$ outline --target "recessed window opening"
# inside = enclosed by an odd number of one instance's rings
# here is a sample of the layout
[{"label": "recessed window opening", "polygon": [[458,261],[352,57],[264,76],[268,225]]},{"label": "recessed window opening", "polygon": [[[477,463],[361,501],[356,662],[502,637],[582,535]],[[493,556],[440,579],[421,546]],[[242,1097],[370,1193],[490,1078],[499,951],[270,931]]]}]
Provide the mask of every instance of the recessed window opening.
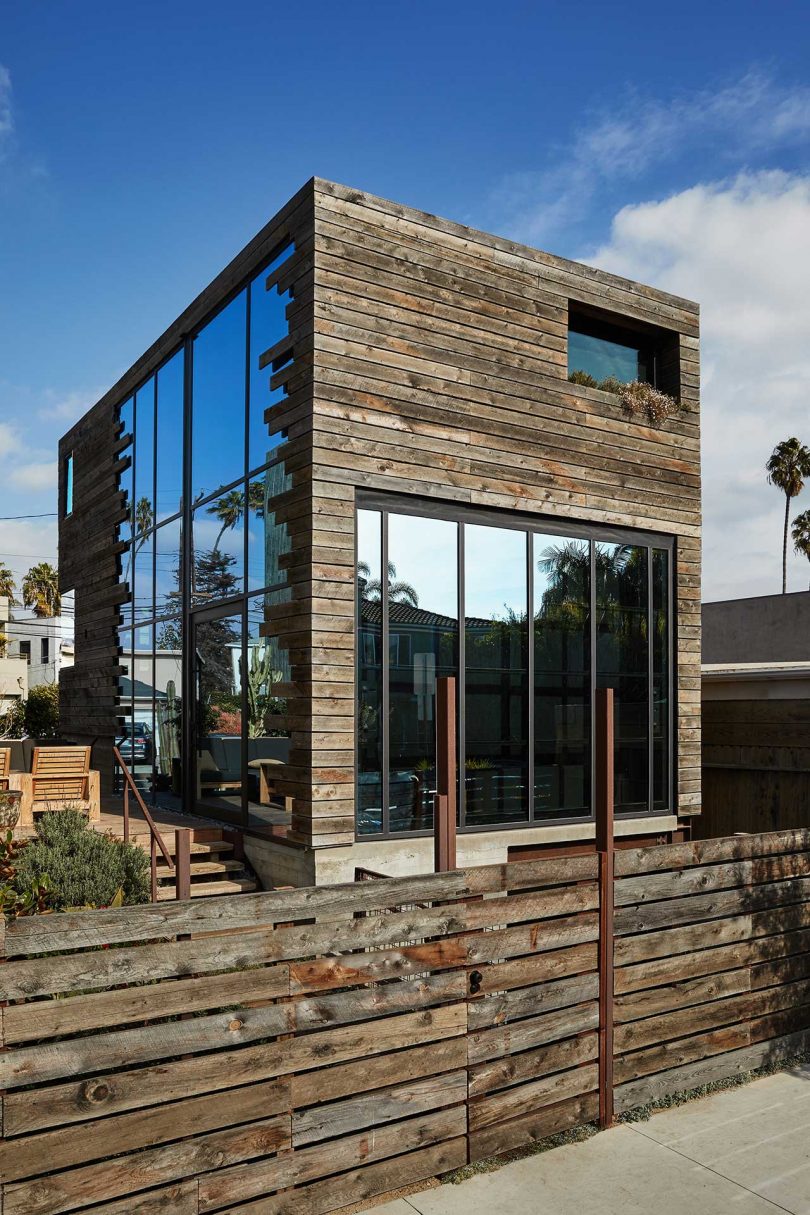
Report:
[{"label": "recessed window opening", "polygon": [[74,457],[72,452],[64,460],[64,481],[63,516],[67,517],[73,513],[73,490],[74,468]]},{"label": "recessed window opening", "polygon": [[650,384],[672,395],[679,395],[678,372],[678,334],[613,314],[583,307],[572,302],[569,307],[568,352],[568,378],[591,387],[615,383],[624,384],[636,381]]}]

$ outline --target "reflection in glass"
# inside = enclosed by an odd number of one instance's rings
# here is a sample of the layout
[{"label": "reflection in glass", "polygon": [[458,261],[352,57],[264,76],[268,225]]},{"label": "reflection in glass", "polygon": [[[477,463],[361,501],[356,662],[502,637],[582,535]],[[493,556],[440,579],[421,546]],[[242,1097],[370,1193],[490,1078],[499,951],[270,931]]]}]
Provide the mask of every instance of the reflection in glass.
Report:
[{"label": "reflection in glass", "polygon": [[272,375],[284,365],[285,355],[272,364],[260,369],[260,357],[272,348],[288,334],[286,309],[292,297],[288,291],[280,294],[275,286],[266,289],[267,276],[282,265],[295,251],[291,243],[281,254],[252,281],[250,289],[249,447],[249,470],[261,468],[274,457],[274,450],[282,440],[280,434],[270,435],[268,425],[264,418],[265,411],[285,395],[281,389],[271,394],[270,383]]},{"label": "reflection in glass", "polygon": [[557,815],[568,817],[590,813],[590,542],[553,536],[534,535],[534,757],[534,816]]},{"label": "reflection in glass", "polygon": [[597,686],[614,688],[615,770],[615,803],[617,811],[647,813],[649,795],[648,718],[648,638],[647,549],[631,545],[599,543],[596,547],[596,580]]},{"label": "reflection in glass", "polygon": [[660,811],[668,809],[669,799],[669,662],[668,657],[669,635],[669,589],[668,552],[655,548],[652,553],[652,648],[653,682],[653,810]]},{"label": "reflection in glass", "polygon": [[357,829],[360,835],[383,831],[383,813],[382,769],[383,763],[382,733],[383,727],[382,700],[382,548],[381,515],[379,511],[359,510],[357,514],[358,677],[357,710]]},{"label": "reflection in glass", "polygon": [[183,453],[184,442],[183,425],[184,395],[184,352],[180,350],[157,373],[157,438],[156,461],[156,521],[160,521],[176,514],[182,507]]},{"label": "reflection in glass", "polygon": [[192,382],[192,502],[205,498],[244,475],[246,371],[246,291],[242,291],[231,303],[209,322],[194,340]]},{"label": "reflection in glass", "polygon": [[[133,635],[131,629],[118,629],[119,663],[123,669],[118,678],[118,731],[114,743],[120,750],[125,739],[131,736],[133,716],[133,696],[132,661]],[[116,763],[115,774],[115,791],[122,791],[122,775]],[[128,763],[126,755],[123,755],[124,761]]]},{"label": "reflection in glass", "polygon": [[196,798],[199,807],[232,820],[242,820],[241,799],[243,782],[241,744],[242,728],[242,614],[233,614],[197,623],[194,630],[194,655]]},{"label": "reflection in glass", "polygon": [[244,562],[244,512],[245,496],[243,487],[239,487],[224,494],[214,501],[196,509],[193,518],[192,598],[197,605],[212,603],[242,592],[243,586]]},{"label": "reflection in glass", "polygon": [[176,613],[180,607],[180,583],[182,526],[179,518],[157,528],[155,535],[155,616],[160,617]]},{"label": "reflection in glass", "polygon": [[154,708],[155,691],[154,682],[153,627],[149,625],[135,628],[132,668],[133,700],[133,723],[131,733],[120,749],[124,759],[142,790],[148,791],[148,800],[154,802],[155,786]]},{"label": "reflection in glass", "polygon": [[[458,674],[458,592],[457,563],[458,525],[454,522],[403,515],[388,516],[388,565],[386,583],[388,600],[389,728],[389,826],[392,831],[431,830],[436,786],[436,742],[435,691],[437,677]],[[366,593],[373,602],[379,600],[383,579],[370,580]]]},{"label": "reflection in glass", "polygon": [[134,517],[135,531],[141,533],[154,526],[154,474],[155,380],[152,376],[142,388],[137,391],[135,402],[135,418]]},{"label": "reflection in glass", "polygon": [[[129,540],[132,535],[133,505],[134,499],[134,447],[131,445],[122,452],[122,456],[128,456],[130,460],[129,466],[119,476],[119,487],[125,497],[124,506],[127,512],[126,519],[118,526],[118,540]],[[128,434],[132,438],[134,431],[134,398],[128,398],[119,408],[119,417],[122,437]]]},{"label": "reflection in glass", "polygon": [[286,571],[281,567],[280,558],[291,551],[289,532],[286,524],[276,522],[272,504],[275,497],[289,488],[289,479],[285,473],[283,463],[276,463],[250,481],[248,488],[249,509],[248,514],[248,591],[257,590],[284,581]]},{"label": "reflection in glass", "polygon": [[181,769],[181,713],[180,698],[182,686],[182,621],[178,618],[164,621],[155,626],[155,736],[157,788],[168,805],[179,807],[182,794]]},{"label": "reflection in glass", "polygon": [[153,569],[154,553],[154,531],[136,537],[134,545],[134,625],[152,619],[154,615],[154,573]]},{"label": "reflection in glass", "polygon": [[527,670],[528,645],[526,533],[469,524],[465,528],[465,675],[466,753],[465,766],[466,820],[469,825],[524,821],[528,818],[528,725]]},{"label": "reflection in glass", "polygon": [[265,596],[256,596],[248,600],[248,622],[245,682],[247,695],[248,807],[249,820],[256,825],[289,824],[291,820],[290,805],[278,785],[283,781],[284,767],[289,757],[289,739],[285,723],[286,701],[279,693],[282,685],[290,677],[286,652],[280,650],[277,637],[265,636]]}]

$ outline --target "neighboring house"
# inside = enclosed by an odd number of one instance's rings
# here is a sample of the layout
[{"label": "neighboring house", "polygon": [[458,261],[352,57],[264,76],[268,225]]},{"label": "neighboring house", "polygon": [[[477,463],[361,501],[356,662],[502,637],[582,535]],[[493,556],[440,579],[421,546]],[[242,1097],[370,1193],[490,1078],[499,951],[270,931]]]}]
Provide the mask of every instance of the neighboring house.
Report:
[{"label": "neighboring house", "polygon": [[[620,834],[635,838],[678,838],[685,819],[700,809],[700,489],[698,309],[688,300],[315,178],[274,218],[60,443],[60,574],[63,591],[76,591],[76,665],[61,680],[62,711],[73,738],[112,740],[135,711],[134,685],[119,694],[121,662],[170,647],[182,651],[180,765],[184,808],[244,828],[255,865],[267,865],[272,879],[299,884],[352,878],[355,865],[403,874],[432,868],[431,808],[435,782],[435,678],[454,674],[459,688],[459,863],[502,861],[518,849],[594,839],[594,689],[609,684],[616,692],[616,792]],[[659,422],[626,412],[617,393],[568,380],[571,372],[652,383],[683,402],[684,411]],[[289,734],[285,766],[274,771],[274,793],[293,800],[290,822],[269,821],[262,800],[283,726]],[[228,764],[211,771],[224,739],[231,744]]]},{"label": "neighboring house", "polygon": [[695,834],[709,836],[810,826],[810,591],[703,604],[702,688],[704,813],[695,823]]},{"label": "neighboring house", "polygon": [[9,639],[10,621],[10,609],[8,597],[0,596],[0,715],[4,715],[17,703],[27,698],[29,669],[25,659],[14,653],[14,648]]},{"label": "neighboring house", "polygon": [[28,687],[57,684],[62,670],[73,665],[74,657],[74,646],[72,622],[62,617],[39,618],[27,615],[24,619],[10,619],[6,627],[9,654],[26,662],[28,670]]}]

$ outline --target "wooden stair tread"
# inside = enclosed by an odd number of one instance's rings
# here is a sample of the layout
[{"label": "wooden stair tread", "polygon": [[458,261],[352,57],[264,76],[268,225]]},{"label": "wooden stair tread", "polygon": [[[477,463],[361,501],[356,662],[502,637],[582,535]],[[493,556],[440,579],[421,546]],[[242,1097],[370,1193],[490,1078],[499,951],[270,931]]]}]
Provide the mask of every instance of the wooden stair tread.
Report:
[{"label": "wooden stair tread", "polygon": [[[251,879],[246,878],[210,882],[192,883],[190,892],[192,898],[256,891],[258,887],[257,883]],[[175,899],[175,886],[160,886],[157,892],[159,901]]]},{"label": "wooden stair tread", "polygon": [[[205,855],[216,854],[233,851],[234,845],[228,841],[215,841],[191,842],[190,849],[192,855]],[[173,834],[169,837],[167,833],[163,833],[164,842],[170,855],[175,855],[175,842]],[[133,837],[133,841],[149,852],[149,835]],[[162,855],[158,849],[158,856],[162,861]]]}]

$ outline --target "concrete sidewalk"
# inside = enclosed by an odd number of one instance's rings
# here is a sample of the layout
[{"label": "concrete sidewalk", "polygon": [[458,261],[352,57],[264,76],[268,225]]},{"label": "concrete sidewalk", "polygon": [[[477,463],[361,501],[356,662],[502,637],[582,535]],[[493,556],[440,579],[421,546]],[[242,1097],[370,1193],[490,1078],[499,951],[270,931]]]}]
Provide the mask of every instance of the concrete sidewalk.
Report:
[{"label": "concrete sidewalk", "polygon": [[805,1066],[655,1114],[649,1121],[623,1125],[584,1141],[528,1157],[457,1185],[447,1184],[392,1201],[376,1209],[375,1215],[468,1215],[472,1212],[494,1212],[498,1215],[692,1215],[744,1215],[810,1215],[810,1066]]}]

